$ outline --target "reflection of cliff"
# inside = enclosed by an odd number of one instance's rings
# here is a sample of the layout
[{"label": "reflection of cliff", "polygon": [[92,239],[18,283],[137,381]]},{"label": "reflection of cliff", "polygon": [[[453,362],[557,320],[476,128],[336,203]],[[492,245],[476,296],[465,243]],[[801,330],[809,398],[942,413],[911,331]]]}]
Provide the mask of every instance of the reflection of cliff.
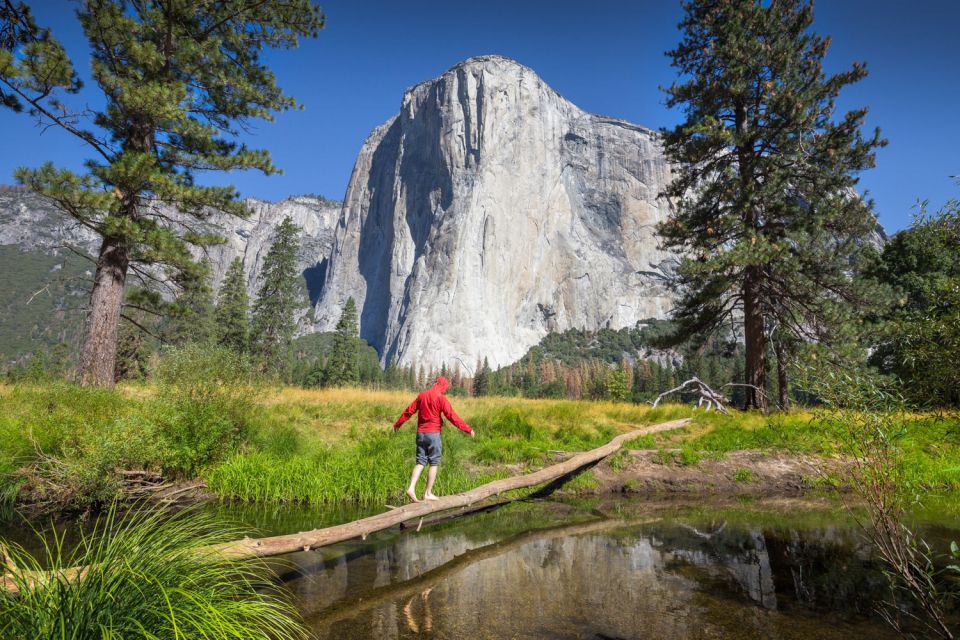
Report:
[{"label": "reflection of cliff", "polygon": [[728,576],[750,600],[764,607],[772,609],[777,609],[777,600],[769,558],[764,537],[759,530],[751,530],[738,539],[739,544],[731,549],[724,549],[719,542],[710,544],[714,537],[702,538],[697,547],[685,549],[674,549],[669,555],[675,558],[705,569],[714,576]]},{"label": "reflection of cliff", "polygon": [[[831,580],[842,582],[842,594],[858,588],[864,598],[877,586],[855,553],[845,557],[846,539],[819,545],[835,531],[773,535],[759,529],[714,531],[674,525],[659,525],[638,531],[614,531],[616,523],[598,522],[523,534],[502,541],[469,539],[461,533],[427,533],[402,537],[393,544],[345,563],[334,559],[322,570],[291,584],[303,603],[304,613],[322,638],[408,638],[435,634],[439,637],[541,638],[548,637],[633,638],[712,638],[733,637],[839,638],[851,632],[844,624],[826,627],[821,620],[783,603],[806,602],[804,594],[825,592]],[[829,566],[829,558],[835,558],[844,571]],[[882,637],[882,629],[870,629],[872,637]]]}]

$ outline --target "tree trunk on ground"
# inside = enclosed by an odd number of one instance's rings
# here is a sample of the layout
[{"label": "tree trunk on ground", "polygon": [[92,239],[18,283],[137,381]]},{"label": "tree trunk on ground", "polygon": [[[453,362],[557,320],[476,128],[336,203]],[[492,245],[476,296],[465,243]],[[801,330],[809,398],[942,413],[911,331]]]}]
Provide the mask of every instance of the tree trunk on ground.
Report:
[{"label": "tree trunk on ground", "polygon": [[774,347],[777,363],[778,399],[778,403],[780,411],[787,411],[789,408],[789,391],[787,375],[787,351],[781,340],[775,340]]},{"label": "tree trunk on ground", "polygon": [[102,242],[92,292],[80,362],[81,383],[88,386],[112,386],[114,382],[119,320],[123,301],[125,280],[129,264],[129,256],[126,243],[119,238],[105,237]]},{"label": "tree trunk on ground", "polygon": [[764,320],[760,307],[756,289],[756,283],[758,276],[756,267],[749,267],[747,271],[743,294],[746,361],[745,366],[745,383],[752,386],[746,388],[746,396],[745,409],[754,408],[767,410],[767,400],[764,392],[766,379],[766,353],[767,347],[764,329]]}]

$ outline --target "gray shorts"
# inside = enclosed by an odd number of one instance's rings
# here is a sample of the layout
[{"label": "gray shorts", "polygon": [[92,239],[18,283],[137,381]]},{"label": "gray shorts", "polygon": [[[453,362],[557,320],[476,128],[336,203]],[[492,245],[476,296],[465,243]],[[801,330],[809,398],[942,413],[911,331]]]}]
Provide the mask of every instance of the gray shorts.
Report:
[{"label": "gray shorts", "polygon": [[431,433],[417,433],[416,438],[416,463],[418,464],[435,466],[439,464],[442,451],[441,435],[438,431]]}]

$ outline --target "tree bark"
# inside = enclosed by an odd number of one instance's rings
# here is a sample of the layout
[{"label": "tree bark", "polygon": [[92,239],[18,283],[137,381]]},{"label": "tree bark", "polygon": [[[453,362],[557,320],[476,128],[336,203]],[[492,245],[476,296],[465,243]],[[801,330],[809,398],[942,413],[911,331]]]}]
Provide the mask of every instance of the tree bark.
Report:
[{"label": "tree bark", "polygon": [[101,245],[86,323],[86,328],[80,363],[81,384],[85,385],[110,386],[114,384],[118,329],[123,300],[125,280],[129,264],[128,249],[125,240],[114,237],[104,237]]},{"label": "tree bark", "polygon": [[[761,266],[749,265],[744,270],[743,295],[745,348],[745,370],[746,396],[744,409],[757,408],[765,411],[767,407],[767,400],[764,392],[766,372],[766,338],[763,313],[760,305],[759,284],[762,277]],[[751,197],[755,189],[755,178],[752,171],[753,147],[752,140],[748,140],[748,110],[744,99],[737,99],[734,104],[738,167],[743,205],[742,216],[745,234],[756,234],[758,230],[758,215]]]},{"label": "tree bark", "polygon": [[787,351],[781,339],[774,339],[774,349],[777,361],[778,400],[779,410],[784,411],[789,410],[789,391],[787,373]]},{"label": "tree bark", "polygon": [[766,335],[764,329],[764,320],[756,289],[758,267],[747,267],[743,293],[744,315],[745,349],[745,382],[752,387],[746,387],[745,409],[754,408],[767,410],[767,399],[762,390],[766,388]]}]

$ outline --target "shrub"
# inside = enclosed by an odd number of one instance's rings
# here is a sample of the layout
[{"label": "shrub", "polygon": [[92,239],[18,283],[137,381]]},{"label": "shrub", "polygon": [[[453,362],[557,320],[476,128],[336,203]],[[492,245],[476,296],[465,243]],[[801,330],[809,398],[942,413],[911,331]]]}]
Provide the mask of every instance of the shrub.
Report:
[{"label": "shrub", "polygon": [[254,412],[258,386],[251,365],[245,358],[229,348],[206,344],[188,344],[168,351],[162,359],[156,376],[160,386],[160,404],[159,434],[164,451],[163,462],[166,471],[192,475],[211,462],[223,459],[246,439]]}]

